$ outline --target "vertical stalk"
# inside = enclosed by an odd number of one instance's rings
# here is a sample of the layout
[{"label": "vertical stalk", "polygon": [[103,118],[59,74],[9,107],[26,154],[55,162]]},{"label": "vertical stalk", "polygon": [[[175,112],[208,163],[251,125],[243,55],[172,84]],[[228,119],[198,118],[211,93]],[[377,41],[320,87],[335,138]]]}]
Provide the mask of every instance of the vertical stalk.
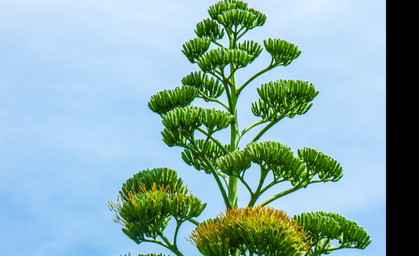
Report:
[{"label": "vertical stalk", "polygon": [[[239,126],[237,116],[237,105],[238,97],[236,85],[236,76],[233,72],[235,67],[231,62],[230,64],[230,100],[229,105],[230,114],[234,115],[234,119],[231,124],[230,133],[230,149],[229,147],[230,152],[236,150],[239,144]],[[230,202],[231,207],[237,207],[238,203],[239,191],[239,179],[236,177],[230,176],[228,180],[228,198]],[[229,37],[230,41],[229,48],[232,49],[236,48],[236,34],[232,33]]]},{"label": "vertical stalk", "polygon": [[[234,81],[234,75],[232,78],[232,83],[233,85],[231,89],[231,99],[232,104],[230,107],[230,112],[233,116],[234,114],[234,119],[232,123],[231,124],[231,131],[230,150],[231,152],[237,149],[238,147],[239,138],[239,134],[237,114],[237,101],[238,97]],[[237,207],[238,205],[238,181],[239,181],[238,177],[229,176],[228,192],[228,196],[230,203],[232,207]]]},{"label": "vertical stalk", "polygon": [[[230,63],[230,72],[229,76],[230,84],[230,97],[229,108],[230,114],[234,115],[234,119],[231,124],[230,133],[231,131],[230,147],[229,149],[231,153],[238,148],[238,144],[240,139],[238,126],[237,105],[239,95],[237,90],[235,78],[235,68],[233,63]],[[238,206],[238,181],[239,181],[238,177],[229,176],[228,191],[228,197],[230,202],[230,206],[233,208]],[[237,36],[237,32],[233,33],[229,35],[229,48],[232,49],[236,48]],[[237,256],[239,253],[238,249],[231,251],[231,256]]]},{"label": "vertical stalk", "polygon": [[[231,99],[229,108],[230,114],[234,115],[234,119],[231,125],[231,132],[230,149],[229,147],[230,153],[238,148],[239,138],[239,134],[237,112],[237,106],[238,96],[235,79],[235,69],[234,64],[230,63],[230,96]],[[230,203],[231,207],[238,207],[238,183],[239,179],[237,177],[229,176],[228,192],[228,196]],[[236,48],[236,34],[232,33],[234,34],[229,36],[229,48],[232,49]]]}]

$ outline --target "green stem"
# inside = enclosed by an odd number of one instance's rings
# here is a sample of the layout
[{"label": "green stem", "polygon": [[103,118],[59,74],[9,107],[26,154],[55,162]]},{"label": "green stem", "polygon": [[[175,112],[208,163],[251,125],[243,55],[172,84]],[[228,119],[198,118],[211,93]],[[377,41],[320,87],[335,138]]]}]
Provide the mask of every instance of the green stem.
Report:
[{"label": "green stem", "polygon": [[218,146],[226,153],[228,153],[228,151],[220,141],[219,141],[211,135],[207,134],[209,133],[203,129],[199,127],[199,128],[197,129],[205,135],[210,139]]},{"label": "green stem", "polygon": [[229,178],[228,197],[231,205],[229,208],[237,207],[238,205],[238,178],[233,176],[230,176]]},{"label": "green stem", "polygon": [[251,77],[241,86],[240,86],[238,90],[237,91],[239,95],[243,89],[251,82],[259,76],[275,67],[275,65],[272,65],[272,61],[271,60],[271,64],[267,67],[263,69],[257,73],[255,74]]},{"label": "green stem", "polygon": [[224,200],[227,208],[232,208],[232,206],[230,198],[230,186],[228,189],[228,194],[226,194],[226,191],[225,191],[221,181],[217,173],[216,172],[212,172],[213,175],[216,180],[217,183],[220,189]]},{"label": "green stem", "polygon": [[225,47],[223,45],[219,43],[215,40],[212,40],[212,44],[213,43],[220,47]]},{"label": "green stem", "polygon": [[[259,205],[264,206],[273,201],[281,197],[296,191],[302,188],[304,188],[308,186],[310,184],[322,182],[325,182],[322,180],[311,180],[312,176],[310,179],[310,181],[305,185],[301,185],[303,184],[302,182],[294,186],[294,187],[277,194],[266,200],[262,203]],[[268,189],[274,185],[275,185],[288,180],[284,179],[283,180],[277,181],[274,180],[260,191],[260,194],[262,194]]]},{"label": "green stem", "polygon": [[200,222],[196,221],[198,220],[191,219],[187,219],[188,221],[196,225],[196,226],[200,225]]},{"label": "green stem", "polygon": [[253,142],[257,141],[261,136],[273,126],[277,123],[284,118],[287,113],[286,111],[285,113],[281,114],[278,118],[267,125],[257,134],[253,140]]},{"label": "green stem", "polygon": [[182,221],[176,220],[176,226],[174,234],[173,242],[173,246],[177,248],[177,238],[180,227],[182,223]]},{"label": "green stem", "polygon": [[156,239],[152,240],[147,239],[143,239],[142,241],[141,239],[141,242],[145,242],[154,243],[166,248],[170,250],[170,248],[164,243],[159,240]]},{"label": "green stem", "polygon": [[[234,114],[234,119],[232,123],[231,124],[231,133],[230,148],[230,152],[232,152],[238,148],[239,138],[239,134],[237,114],[237,103],[238,97],[236,93],[236,89],[233,85],[231,88],[231,99],[230,112],[233,116]],[[229,179],[228,192],[228,196],[232,207],[237,207],[238,203],[238,187],[239,181],[238,177],[230,176]],[[234,86],[234,76],[233,79],[233,84]]]},{"label": "green stem", "polygon": [[243,135],[253,128],[260,124],[267,122],[267,120],[260,120],[250,125],[243,130],[242,131],[240,134],[239,138],[240,136],[240,138],[244,136]]},{"label": "green stem", "polygon": [[211,168],[211,172],[213,175],[220,190],[225,203],[227,207],[227,208],[231,208],[231,205],[228,194],[226,192],[218,174],[216,170],[213,166],[211,162],[206,158],[205,154],[201,154],[202,158],[203,161]]},{"label": "green stem", "polygon": [[248,32],[250,29],[246,28],[244,30],[241,34],[239,34],[242,30],[244,27],[241,28],[241,29],[237,31],[238,36],[237,34],[237,40],[241,38],[244,34]]},{"label": "green stem", "polygon": [[[177,246],[176,245],[171,243],[168,238],[164,235],[162,231],[161,231],[157,228],[155,228],[152,224],[151,226],[158,234],[164,242],[165,243],[161,242],[157,244],[159,244],[167,248],[172,251],[175,255],[180,256],[184,256],[179,250]],[[158,240],[155,240],[156,242],[156,244]]]},{"label": "green stem", "polygon": [[223,102],[217,99],[213,99],[215,98],[208,97],[202,93],[200,93],[199,97],[203,98],[204,100],[214,102],[219,104],[225,108],[228,109],[228,106]]},{"label": "green stem", "polygon": [[277,199],[285,195],[289,194],[298,190],[299,189],[303,188],[302,186],[298,186],[298,185],[294,187],[290,189],[289,189],[277,194],[266,200],[262,203],[259,205],[264,206]]},{"label": "green stem", "polygon": [[261,188],[260,194],[262,194],[266,191],[273,186],[285,181],[287,180],[284,179],[282,180],[274,180],[267,185],[262,189]]},{"label": "green stem", "polygon": [[[230,138],[230,147],[229,149],[231,153],[238,148],[239,138],[239,133],[237,113],[237,109],[238,95],[235,80],[235,75],[234,73],[235,69],[234,65],[230,62],[230,74],[226,82],[225,86],[230,89],[229,94],[226,95],[229,97],[229,108],[230,114],[234,115],[234,119],[231,124],[230,133],[231,131]],[[228,196],[230,204],[230,208],[238,206],[238,187],[239,181],[238,177],[229,176],[228,187]],[[234,35],[229,34],[229,48],[232,49],[236,48],[237,34],[234,33]]]},{"label": "green stem", "polygon": [[313,255],[321,255],[330,253],[330,252],[327,247],[328,247],[330,242],[330,238],[326,238],[323,242],[322,246],[319,248],[317,247],[318,243],[322,240],[320,239],[318,240],[316,246],[315,245],[315,250],[313,251]]},{"label": "green stem", "polygon": [[250,200],[248,206],[253,207],[257,200],[263,192],[261,192],[262,187],[268,173],[268,170],[263,170],[261,167],[261,173],[259,182],[258,186],[253,195],[252,195]]},{"label": "green stem", "polygon": [[357,247],[345,246],[343,243],[341,246],[337,247],[333,247],[327,248],[327,252],[324,253],[329,253],[336,250],[343,249],[360,249]]},{"label": "green stem", "polygon": [[248,190],[250,195],[253,196],[254,192],[252,190],[250,186],[246,181],[243,176],[240,176],[239,179],[247,189]]},{"label": "green stem", "polygon": [[201,157],[201,158],[207,165],[209,167],[212,174],[215,179],[223,198],[227,208],[231,208],[229,198],[220,179],[219,175],[216,170],[212,164],[207,158],[205,154],[201,151],[199,151],[199,149],[195,144],[193,140],[190,140],[191,144],[195,147],[194,148],[188,147],[184,147],[187,148],[194,152]]}]

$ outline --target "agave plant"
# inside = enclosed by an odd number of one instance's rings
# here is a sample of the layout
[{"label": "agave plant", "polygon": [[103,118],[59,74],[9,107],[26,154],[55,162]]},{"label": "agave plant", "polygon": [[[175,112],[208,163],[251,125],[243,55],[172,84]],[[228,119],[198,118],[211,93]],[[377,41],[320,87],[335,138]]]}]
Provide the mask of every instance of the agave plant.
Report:
[{"label": "agave plant", "polygon": [[[109,201],[109,207],[115,214],[114,221],[122,225],[123,232],[136,243],[151,242],[163,246],[178,256],[184,255],[177,245],[180,226],[187,221],[196,225],[189,238],[203,256],[265,255],[274,256],[320,256],[342,248],[364,249],[371,241],[370,237],[360,225],[336,213],[309,212],[290,217],[282,210],[273,208],[268,204],[282,197],[315,183],[339,181],[343,175],[343,168],[334,158],[316,149],[306,147],[293,151],[289,146],[277,141],[261,140],[264,134],[282,119],[305,114],[311,107],[318,92],[312,83],[300,80],[282,79],[262,84],[257,89],[259,98],[249,106],[253,115],[259,118],[256,122],[242,126],[238,119],[238,104],[241,93],[258,77],[275,68],[290,65],[302,52],[296,45],[280,38],[266,38],[262,44],[252,40],[245,40],[244,36],[251,30],[264,24],[267,18],[265,14],[248,6],[246,2],[238,0],[222,0],[210,6],[208,10],[209,17],[197,23],[195,30],[196,37],[184,43],[181,50],[188,60],[199,69],[182,77],[180,86],[155,93],[148,102],[148,107],[160,116],[163,124],[162,139],[169,147],[179,147],[183,149],[181,156],[185,163],[215,179],[225,206],[224,212],[214,218],[199,222],[195,219],[204,211],[206,204],[189,192],[175,170],[166,167],[143,170],[137,173],[123,184],[116,202]],[[256,60],[264,49],[271,57],[265,68],[252,75],[240,72],[248,76],[241,85],[236,81],[237,71],[246,67]],[[241,183],[247,189],[249,201],[240,207],[238,201],[238,188]],[[253,187],[245,173],[252,168],[258,170],[260,181]],[[212,103],[213,108],[205,108],[191,104],[199,100]],[[229,129],[229,141],[221,141],[218,131]],[[262,201],[260,197],[269,191],[274,195]],[[252,138],[243,135],[252,130],[256,135]],[[172,219],[174,231],[166,231]],[[281,189],[280,183],[288,183],[288,189]],[[164,254],[137,254],[151,256]]]}]

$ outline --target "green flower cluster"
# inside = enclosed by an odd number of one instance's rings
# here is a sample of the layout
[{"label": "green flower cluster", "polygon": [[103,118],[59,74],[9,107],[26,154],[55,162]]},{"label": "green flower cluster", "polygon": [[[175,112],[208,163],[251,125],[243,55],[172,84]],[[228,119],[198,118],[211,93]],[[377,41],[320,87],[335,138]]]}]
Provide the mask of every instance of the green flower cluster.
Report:
[{"label": "green flower cluster", "polygon": [[143,170],[136,174],[123,185],[118,202],[109,202],[110,209],[115,212],[115,222],[122,224],[124,233],[138,244],[145,241],[156,241],[159,236],[166,239],[163,234],[163,231],[172,217],[175,219],[178,226],[185,221],[190,220],[195,217],[200,215],[207,204],[201,202],[201,200],[191,194],[187,194],[188,190],[184,187],[180,178],[178,178],[174,170],[167,168],[156,168],[149,170]]}]

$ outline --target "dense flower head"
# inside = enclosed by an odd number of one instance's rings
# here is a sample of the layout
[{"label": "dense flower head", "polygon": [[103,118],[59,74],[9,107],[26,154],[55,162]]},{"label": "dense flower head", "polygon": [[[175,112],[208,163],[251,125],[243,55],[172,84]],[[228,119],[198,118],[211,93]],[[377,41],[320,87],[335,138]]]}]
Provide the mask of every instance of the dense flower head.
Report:
[{"label": "dense flower head", "polygon": [[236,250],[243,254],[247,252],[259,255],[286,256],[295,256],[299,255],[308,248],[307,235],[303,229],[283,211],[270,207],[266,207],[256,206],[258,207],[234,208],[228,210],[224,213],[219,214],[217,218],[205,221],[194,230],[191,235],[192,240],[203,255],[212,256],[225,256]]}]

